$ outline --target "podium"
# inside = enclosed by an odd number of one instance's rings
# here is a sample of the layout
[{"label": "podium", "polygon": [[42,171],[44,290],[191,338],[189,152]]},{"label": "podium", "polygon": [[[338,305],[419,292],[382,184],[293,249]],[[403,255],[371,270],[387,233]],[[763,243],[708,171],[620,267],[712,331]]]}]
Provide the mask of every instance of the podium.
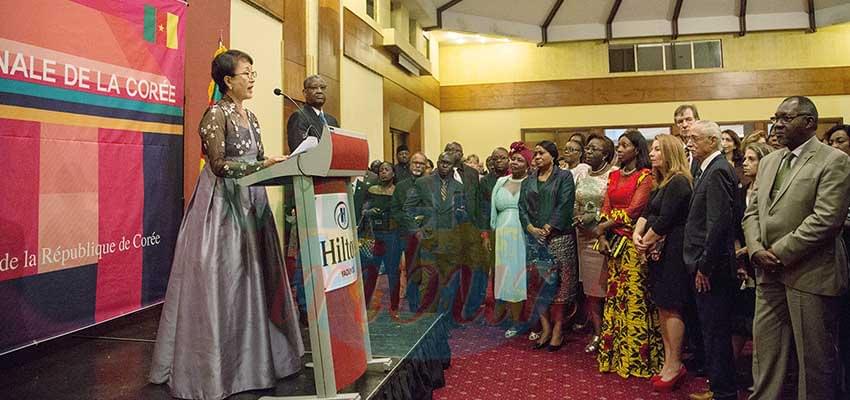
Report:
[{"label": "podium", "polygon": [[[368,144],[364,135],[338,128],[325,127],[316,147],[282,162],[237,180],[238,184],[244,186],[293,186],[301,262],[303,275],[316,389],[316,396],[285,397],[291,399],[358,399],[360,394],[339,394],[337,388],[350,384],[364,373],[368,364],[378,364],[388,368],[391,360],[387,358],[376,359],[372,357],[363,289],[362,268],[360,262],[350,177],[363,175],[368,167]],[[283,397],[262,397],[266,399],[283,399]]]}]

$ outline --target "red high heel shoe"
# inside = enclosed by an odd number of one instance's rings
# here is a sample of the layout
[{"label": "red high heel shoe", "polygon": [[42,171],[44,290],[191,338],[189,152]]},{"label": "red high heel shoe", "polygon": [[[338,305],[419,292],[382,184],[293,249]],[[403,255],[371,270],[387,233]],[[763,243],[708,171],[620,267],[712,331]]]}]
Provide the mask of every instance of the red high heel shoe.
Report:
[{"label": "red high heel shoe", "polygon": [[660,377],[656,380],[652,382],[653,389],[658,392],[670,392],[674,390],[683,383],[685,378],[687,374],[687,370],[683,364],[679,371],[670,381],[666,381]]}]

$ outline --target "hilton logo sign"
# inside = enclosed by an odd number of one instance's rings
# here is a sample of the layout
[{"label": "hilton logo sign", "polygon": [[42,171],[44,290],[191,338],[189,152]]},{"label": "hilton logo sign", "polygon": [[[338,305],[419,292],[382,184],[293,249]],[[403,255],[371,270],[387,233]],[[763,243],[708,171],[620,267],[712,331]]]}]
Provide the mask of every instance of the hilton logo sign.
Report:
[{"label": "hilton logo sign", "polygon": [[350,221],[350,214],[347,193],[332,193],[316,195],[316,208],[318,231],[318,237],[320,246],[324,276],[325,291],[328,292],[348,285],[356,281],[356,246]]}]

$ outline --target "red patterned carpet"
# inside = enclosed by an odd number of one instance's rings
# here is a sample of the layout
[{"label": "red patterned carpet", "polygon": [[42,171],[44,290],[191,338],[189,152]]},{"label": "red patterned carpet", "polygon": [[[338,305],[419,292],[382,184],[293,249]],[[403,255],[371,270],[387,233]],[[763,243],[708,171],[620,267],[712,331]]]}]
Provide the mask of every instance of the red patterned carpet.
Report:
[{"label": "red patterned carpet", "polygon": [[444,400],[502,399],[629,400],[652,399],[688,399],[688,393],[704,390],[706,386],[705,379],[689,376],[683,386],[673,393],[654,393],[648,379],[632,378],[624,379],[615,374],[603,374],[598,372],[595,357],[582,352],[587,340],[584,335],[570,335],[560,351],[552,353],[542,350],[532,350],[526,336],[504,339],[503,329],[475,325],[453,330],[450,342],[453,356],[451,368],[446,371],[446,386],[434,393],[434,398]]}]

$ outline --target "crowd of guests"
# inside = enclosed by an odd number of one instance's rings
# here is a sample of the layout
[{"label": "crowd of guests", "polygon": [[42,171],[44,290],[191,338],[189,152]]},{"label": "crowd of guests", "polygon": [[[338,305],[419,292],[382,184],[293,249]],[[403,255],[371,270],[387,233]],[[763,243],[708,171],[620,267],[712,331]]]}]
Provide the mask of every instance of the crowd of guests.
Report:
[{"label": "crowd of guests", "polygon": [[[377,161],[355,186],[355,208],[361,217],[359,229],[367,306],[372,303],[377,277],[383,271],[389,279],[390,315],[398,320],[402,291],[412,312],[446,312],[456,324],[477,320],[505,323],[505,338],[528,335],[532,348],[559,351],[569,330],[583,326],[590,334],[584,352],[595,355],[600,371],[648,379],[655,391],[674,391],[691,371],[708,377],[709,389],[691,398],[737,399],[739,391],[749,389],[753,399],[780,399],[786,374],[795,368],[797,399],[832,399],[846,393],[847,343],[848,269],[843,230],[850,204],[850,127],[838,124],[817,140],[817,108],[807,97],[795,96],[782,101],[771,120],[771,132],[755,131],[744,137],[701,118],[695,105],[682,105],[674,111],[675,134],[660,134],[648,141],[639,130],[628,129],[615,142],[605,136],[574,134],[560,149],[551,140],[533,144],[518,142],[494,149],[483,164],[475,154],[464,157],[461,143],[448,143],[433,165],[423,153],[411,153],[405,145],[396,148],[396,164]],[[753,339],[752,386],[742,384],[735,367],[746,341]]]},{"label": "crowd of guests", "polygon": [[[402,292],[412,313],[441,312],[457,324],[478,320],[496,322],[506,315],[506,338],[527,334],[532,348],[558,352],[572,323],[586,321],[591,331],[585,351],[597,358],[599,371],[646,379],[658,391],[673,391],[689,373],[704,369],[710,389],[691,398],[734,399],[742,388],[735,379],[735,362],[746,340],[753,338],[751,399],[780,399],[788,376],[798,399],[848,399],[850,360],[850,300],[847,296],[850,188],[850,125],[837,125],[817,139],[818,111],[811,99],[799,96],[786,98],[771,117],[771,132],[752,132],[744,138],[700,117],[696,107],[686,104],[674,110],[675,135],[661,134],[648,141],[638,130],[628,130],[615,141],[603,136],[573,135],[562,149],[550,141],[496,148],[481,167],[478,157],[465,157],[460,143],[448,143],[435,162],[402,146],[397,149],[397,163],[374,161],[367,176],[354,184],[366,302],[371,305],[380,271],[388,276],[391,317],[399,319]],[[284,256],[265,188],[239,186],[235,180],[288,159],[264,153],[258,118],[242,104],[252,97],[257,74],[250,55],[232,48],[213,59],[210,72],[222,96],[203,116],[199,132],[206,161],[181,224],[149,376],[150,382],[167,384],[176,398],[220,399],[242,391],[274,387],[276,380],[299,372],[304,351],[296,309],[304,307],[303,275],[288,268],[298,264],[292,233]],[[291,149],[311,136],[320,138],[325,126],[336,126],[336,119],[323,110],[327,82],[317,74],[304,79],[305,108],[291,115],[286,129]]]}]

